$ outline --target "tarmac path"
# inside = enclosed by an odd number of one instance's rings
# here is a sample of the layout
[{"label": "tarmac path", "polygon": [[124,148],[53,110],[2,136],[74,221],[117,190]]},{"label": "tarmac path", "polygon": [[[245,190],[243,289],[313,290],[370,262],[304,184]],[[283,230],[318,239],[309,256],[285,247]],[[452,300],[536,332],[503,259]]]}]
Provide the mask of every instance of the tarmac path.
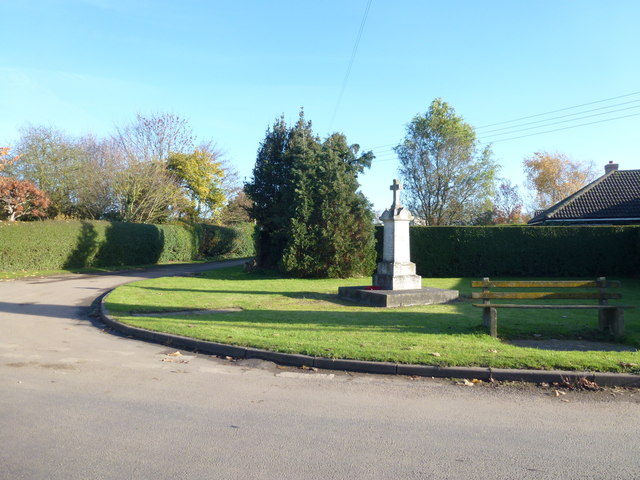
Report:
[{"label": "tarmac path", "polygon": [[90,315],[93,301],[109,289],[136,279],[181,274],[223,266],[228,264],[174,266],[105,275],[71,275],[0,282],[0,479],[416,479],[640,479],[640,393],[618,389],[598,393],[572,392],[557,397],[553,390],[529,386],[479,385],[468,387],[453,381],[282,368],[260,360],[231,361],[183,351],[181,356],[168,355],[175,350],[109,333]]}]

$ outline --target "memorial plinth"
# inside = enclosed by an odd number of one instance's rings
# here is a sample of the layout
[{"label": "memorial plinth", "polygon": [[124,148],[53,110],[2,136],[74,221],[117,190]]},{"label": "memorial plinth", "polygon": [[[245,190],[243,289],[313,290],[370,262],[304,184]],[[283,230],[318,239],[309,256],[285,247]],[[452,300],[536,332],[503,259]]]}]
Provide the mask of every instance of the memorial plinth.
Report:
[{"label": "memorial plinth", "polygon": [[410,261],[409,232],[409,226],[413,218],[409,211],[401,206],[394,196],[394,203],[391,208],[386,210],[380,218],[384,225],[383,246],[383,261],[377,264],[377,271],[373,278],[373,285],[384,290],[405,290],[418,289],[422,287],[421,277],[416,274],[416,265]]},{"label": "memorial plinth", "polygon": [[457,299],[459,295],[459,291],[431,288],[423,288],[421,276],[416,275],[416,265],[410,261],[409,225],[413,218],[412,214],[400,203],[400,191],[402,187],[396,178],[390,188],[393,192],[393,202],[390,208],[384,211],[380,219],[383,223],[384,228],[383,241],[383,260],[377,264],[377,272],[373,275],[372,287],[339,287],[339,296],[344,299],[371,306],[386,307],[394,307],[445,303]]}]

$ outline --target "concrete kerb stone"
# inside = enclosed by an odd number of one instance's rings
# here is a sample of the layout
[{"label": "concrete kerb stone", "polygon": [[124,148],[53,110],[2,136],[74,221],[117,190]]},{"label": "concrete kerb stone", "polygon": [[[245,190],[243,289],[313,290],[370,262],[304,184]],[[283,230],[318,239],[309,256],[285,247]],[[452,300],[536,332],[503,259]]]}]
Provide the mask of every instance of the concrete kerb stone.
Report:
[{"label": "concrete kerb stone", "polygon": [[317,368],[378,374],[390,374],[444,378],[476,379],[486,381],[519,381],[533,383],[548,383],[561,382],[566,380],[574,381],[584,377],[600,386],[640,387],[640,375],[613,373],[503,369],[475,367],[444,367],[421,365],[415,365],[328,358],[268,351],[259,349],[241,347],[146,330],[120,323],[108,314],[104,305],[107,294],[100,301],[99,315],[106,325],[122,334],[151,342],[208,354],[238,358],[255,358],[290,366],[312,366]]},{"label": "concrete kerb stone", "polygon": [[310,367],[314,365],[314,357],[300,354],[291,354],[283,353],[251,348],[245,348],[245,358],[255,358],[273,362],[282,365],[299,367],[306,366]]},{"label": "concrete kerb stone", "polygon": [[341,359],[335,359],[320,357],[315,357],[313,367],[334,370],[351,371],[355,372],[381,374],[397,374],[397,364],[393,363],[364,361]]},{"label": "concrete kerb stone", "polygon": [[[195,351],[202,353],[227,357],[241,358],[245,358],[247,349],[246,348],[213,342],[203,341],[205,340],[197,340]],[[191,347],[187,349],[193,350]]]},{"label": "concrete kerb stone", "polygon": [[600,372],[594,372],[594,381],[598,386],[621,387],[633,387],[640,388],[640,376],[636,375]]},{"label": "concrete kerb stone", "polygon": [[486,381],[490,381],[490,371],[488,368],[476,367],[447,367],[420,365],[399,364],[397,370],[398,375],[434,377],[435,378],[457,378],[476,379]]},{"label": "concrete kerb stone", "polygon": [[102,320],[106,325],[122,334],[129,336],[164,345],[209,354],[239,358],[246,358],[246,348],[195,339],[171,334],[156,332],[124,324],[116,320],[108,314],[104,305],[105,300],[109,294],[103,296],[100,302],[100,316]]},{"label": "concrete kerb stone", "polygon": [[594,376],[593,372],[552,371],[536,370],[504,369],[498,369],[492,368],[490,371],[492,379],[498,381],[519,381],[537,383],[560,383],[566,380],[570,381],[574,381],[581,378],[585,378],[590,381],[594,381]]}]

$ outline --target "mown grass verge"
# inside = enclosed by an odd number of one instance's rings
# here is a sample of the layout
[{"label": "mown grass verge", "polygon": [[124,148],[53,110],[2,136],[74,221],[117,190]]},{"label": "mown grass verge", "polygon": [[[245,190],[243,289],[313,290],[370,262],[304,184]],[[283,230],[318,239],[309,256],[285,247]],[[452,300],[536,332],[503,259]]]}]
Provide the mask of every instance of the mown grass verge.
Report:
[{"label": "mown grass verge", "polygon": [[[240,267],[206,272],[196,277],[168,277],[138,282],[119,287],[110,294],[106,303],[109,312],[123,323],[147,329],[212,341],[284,352],[326,357],[447,366],[482,366],[486,367],[640,372],[640,353],[605,351],[558,351],[516,347],[505,341],[522,338],[544,338],[607,340],[597,329],[597,313],[593,311],[565,310],[509,310],[499,313],[499,340],[489,337],[482,326],[480,309],[474,308],[470,299],[470,278],[449,278],[423,279],[424,286],[458,289],[466,298],[453,304],[389,309],[357,306],[340,300],[336,295],[338,286],[367,284],[369,279],[327,280],[286,279],[274,274],[245,274]],[[627,310],[625,344],[640,347],[640,309]],[[622,279],[623,304],[640,306],[640,280]],[[180,313],[159,317],[140,315],[152,312],[221,309],[240,308],[241,312],[198,315]]]}]

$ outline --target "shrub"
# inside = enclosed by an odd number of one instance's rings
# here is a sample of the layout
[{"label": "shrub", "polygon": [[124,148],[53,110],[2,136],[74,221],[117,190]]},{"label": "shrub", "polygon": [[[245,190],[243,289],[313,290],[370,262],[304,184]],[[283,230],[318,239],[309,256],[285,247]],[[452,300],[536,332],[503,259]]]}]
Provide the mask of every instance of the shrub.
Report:
[{"label": "shrub", "polygon": [[255,226],[251,223],[239,223],[235,225],[227,227],[207,225],[203,225],[203,239],[200,254],[204,257],[215,257],[225,255],[230,255],[240,257],[249,257],[255,255],[254,240],[254,232]]}]

